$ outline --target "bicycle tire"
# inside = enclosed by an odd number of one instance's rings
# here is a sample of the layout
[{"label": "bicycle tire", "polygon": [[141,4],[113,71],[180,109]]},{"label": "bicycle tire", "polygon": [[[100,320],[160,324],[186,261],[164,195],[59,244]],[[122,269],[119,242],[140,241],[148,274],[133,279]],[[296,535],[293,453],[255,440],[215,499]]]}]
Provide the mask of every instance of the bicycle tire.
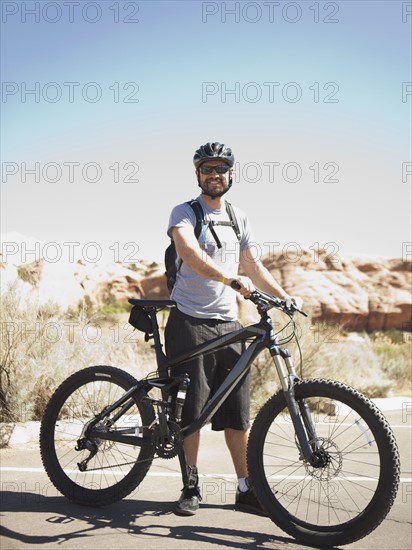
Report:
[{"label": "bicycle tire", "polygon": [[[134,377],[120,369],[108,366],[94,366],[79,371],[72,375],[59,386],[48,403],[41,423],[40,436],[40,447],[42,462],[51,481],[56,488],[71,501],[84,505],[103,506],[120,500],[131,493],[143,480],[151,465],[155,450],[151,445],[137,447],[106,440],[92,440],[97,446],[97,454],[90,460],[87,471],[81,473],[77,463],[91,454],[88,450],[75,451],[75,446],[85,424],[137,383]],[[147,401],[142,399],[147,395],[140,389],[134,396],[131,409],[114,424],[109,427],[101,425],[102,430],[125,428],[131,428],[145,435],[149,435],[149,428],[155,419],[154,407]]]},{"label": "bicycle tire", "polygon": [[400,468],[399,454],[394,436],[385,418],[376,406],[358,391],[341,383],[323,379],[300,381],[295,386],[295,396],[297,400],[304,398],[310,407],[318,441],[323,449],[327,450],[330,461],[324,468],[314,468],[306,461],[301,459],[293,425],[290,418],[283,392],[277,393],[262,407],[252,427],[248,444],[248,466],[252,486],[260,503],[274,523],[298,540],[309,544],[323,546],[337,546],[350,543],[365,537],[383,521],[393,504],[399,484]]}]

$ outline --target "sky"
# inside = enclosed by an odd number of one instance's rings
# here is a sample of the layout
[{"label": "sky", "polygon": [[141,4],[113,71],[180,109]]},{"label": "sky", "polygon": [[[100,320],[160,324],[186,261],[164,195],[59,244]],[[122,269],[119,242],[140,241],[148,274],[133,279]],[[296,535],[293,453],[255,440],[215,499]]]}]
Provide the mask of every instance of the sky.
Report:
[{"label": "sky", "polygon": [[326,247],[331,253],[376,255],[411,259],[411,108],[412,102],[411,47],[412,2],[392,1],[285,2],[119,1],[48,1],[2,1],[1,66],[2,82],[1,121],[1,206],[2,260],[17,264],[30,262],[40,255],[48,261],[161,261],[168,242],[166,231],[171,208],[198,195],[192,159],[195,149],[209,141],[222,141],[233,149],[236,159],[234,184],[226,198],[248,214],[258,248],[264,253],[277,248],[293,252]]}]

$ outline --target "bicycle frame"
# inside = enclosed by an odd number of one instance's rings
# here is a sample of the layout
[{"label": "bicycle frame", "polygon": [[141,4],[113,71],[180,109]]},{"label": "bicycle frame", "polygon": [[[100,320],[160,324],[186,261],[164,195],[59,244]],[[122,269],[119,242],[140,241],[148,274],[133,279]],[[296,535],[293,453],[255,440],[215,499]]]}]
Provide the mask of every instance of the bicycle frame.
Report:
[{"label": "bicycle frame", "polygon": [[293,386],[299,379],[295,372],[289,351],[280,346],[274,333],[271,319],[267,313],[263,314],[260,322],[213,339],[173,358],[169,358],[163,353],[155,307],[148,310],[153,323],[153,334],[159,377],[143,379],[134,387],[129,389],[117,402],[108,407],[85,427],[84,436],[95,437],[137,446],[146,445],[152,443],[142,436],[126,435],[134,432],[130,429],[103,433],[99,431],[93,432],[93,427],[118,407],[122,407],[115,419],[125,413],[133,404],[131,399],[136,392],[143,387],[147,391],[156,388],[161,389],[163,400],[151,400],[158,405],[159,415],[159,423],[163,433],[167,438],[168,430],[165,414],[167,403],[167,390],[177,384],[176,380],[168,373],[176,366],[189,361],[201,355],[211,353],[227,345],[254,337],[252,343],[248,346],[224,381],[205,406],[198,418],[189,425],[182,428],[182,435],[186,437],[200,430],[211,418],[244,375],[257,355],[265,348],[269,349],[275,364],[303,456],[312,463],[317,462],[313,452],[317,449],[316,444],[310,443],[317,439],[308,408],[302,403],[297,404],[294,398]]},{"label": "bicycle frame", "polygon": [[202,412],[198,418],[188,426],[181,428],[185,437],[190,435],[200,430],[210,419],[231,392],[248,369],[255,358],[266,346],[266,331],[262,329],[259,325],[253,325],[238,331],[213,339],[206,343],[198,345],[194,349],[187,353],[182,354],[164,363],[164,368],[172,368],[197,357],[206,354],[211,353],[227,345],[245,340],[252,337],[255,337],[254,341],[248,346],[224,381],[205,406]]},{"label": "bicycle frame", "polygon": [[[282,529],[304,544],[333,547],[351,543],[369,534],[386,516],[395,500],[399,484],[400,460],[394,436],[385,417],[363,394],[341,382],[321,378],[301,380],[295,371],[290,353],[284,346],[296,336],[295,313],[305,314],[292,299],[281,300],[256,288],[248,297],[256,306],[260,316],[260,322],[212,339],[171,358],[163,353],[156,316],[159,310],[176,304],[171,301],[149,300],[128,300],[142,311],[132,311],[129,322],[140,330],[147,331],[145,339],[153,338],[158,371],[138,381],[122,369],[106,365],[88,367],[73,374],[58,387],[46,407],[40,430],[40,452],[45,469],[55,488],[75,503],[95,506],[111,504],[131,494],[146,476],[155,459],[178,457],[184,489],[193,487],[195,473],[186,460],[187,445],[225,400],[236,391],[236,385],[247,380],[248,370],[260,352],[267,348],[282,386],[262,407],[253,422],[247,442],[247,469],[251,488],[268,517]],[[189,382],[196,383],[197,358],[221,349],[218,356],[238,341],[237,364],[230,363],[221,383],[194,419],[185,420]],[[275,332],[268,311],[275,307],[289,317],[284,328],[292,326],[292,332]],[[221,334],[233,325],[219,326],[215,334]],[[184,492],[179,502],[191,493]],[[196,494],[200,486],[196,479]]]}]

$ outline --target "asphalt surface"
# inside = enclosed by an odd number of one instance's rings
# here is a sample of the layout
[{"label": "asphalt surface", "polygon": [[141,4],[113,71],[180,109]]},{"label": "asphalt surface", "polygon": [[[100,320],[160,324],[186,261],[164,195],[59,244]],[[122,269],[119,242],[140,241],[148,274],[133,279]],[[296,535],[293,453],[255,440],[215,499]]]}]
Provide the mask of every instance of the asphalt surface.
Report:
[{"label": "asphalt surface", "polygon": [[[14,445],[0,450],[1,494],[1,550],[7,550],[34,547],[72,549],[176,549],[245,549],[254,548],[267,550],[309,548],[297,543],[268,519],[234,511],[235,483],[230,456],[225,446],[222,434],[212,432],[206,428],[203,432],[199,463],[203,501],[198,513],[191,517],[178,517],[173,512],[173,503],[177,500],[182,486],[177,459],[155,460],[149,473],[135,492],[121,502],[102,508],[90,508],[72,504],[51,485],[42,467],[38,446],[35,442]],[[397,438],[402,460],[401,483],[396,501],[386,520],[367,538],[344,547],[352,549],[400,550],[412,548],[412,468],[411,464],[412,440],[412,411],[409,405],[400,410],[384,412]]]}]

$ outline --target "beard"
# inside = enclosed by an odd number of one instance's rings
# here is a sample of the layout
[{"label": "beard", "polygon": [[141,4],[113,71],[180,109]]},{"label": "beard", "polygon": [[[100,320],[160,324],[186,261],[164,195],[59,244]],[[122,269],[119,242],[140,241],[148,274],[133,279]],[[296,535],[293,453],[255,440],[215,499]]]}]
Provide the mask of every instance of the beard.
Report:
[{"label": "beard", "polygon": [[198,179],[198,181],[203,193],[212,198],[212,199],[220,197],[226,193],[231,185],[226,185],[226,180],[207,180],[202,184]]}]

